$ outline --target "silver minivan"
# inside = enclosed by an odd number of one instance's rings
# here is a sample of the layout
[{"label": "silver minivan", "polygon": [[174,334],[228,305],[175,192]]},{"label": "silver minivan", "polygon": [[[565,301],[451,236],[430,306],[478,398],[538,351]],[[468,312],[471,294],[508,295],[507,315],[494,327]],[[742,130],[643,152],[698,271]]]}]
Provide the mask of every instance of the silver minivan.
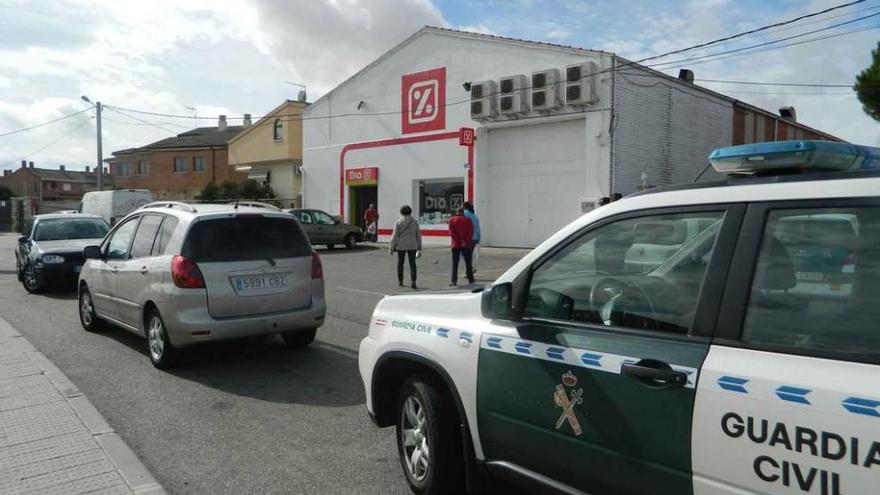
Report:
[{"label": "silver minivan", "polygon": [[93,331],[105,323],[110,323],[147,338],[149,356],[155,367],[164,368],[173,364],[180,348],[203,342],[274,333],[280,334],[289,347],[305,346],[312,342],[325,317],[324,283],[321,261],[298,222],[288,214],[250,206],[191,204],[173,202],[160,202],[146,205],[120,221],[99,245],[84,248],[85,261],[78,284],[80,321],[86,330]]}]

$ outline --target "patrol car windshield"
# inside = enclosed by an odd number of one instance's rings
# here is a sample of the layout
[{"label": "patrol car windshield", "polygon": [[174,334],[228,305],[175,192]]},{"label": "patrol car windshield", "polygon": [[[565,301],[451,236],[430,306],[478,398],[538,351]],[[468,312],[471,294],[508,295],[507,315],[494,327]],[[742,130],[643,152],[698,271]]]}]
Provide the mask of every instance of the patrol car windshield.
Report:
[{"label": "patrol car windshield", "polygon": [[107,224],[103,219],[89,218],[61,218],[57,219],[48,219],[37,221],[34,237],[35,241],[73,240],[80,239],[94,239],[103,238],[107,233],[109,229]]}]

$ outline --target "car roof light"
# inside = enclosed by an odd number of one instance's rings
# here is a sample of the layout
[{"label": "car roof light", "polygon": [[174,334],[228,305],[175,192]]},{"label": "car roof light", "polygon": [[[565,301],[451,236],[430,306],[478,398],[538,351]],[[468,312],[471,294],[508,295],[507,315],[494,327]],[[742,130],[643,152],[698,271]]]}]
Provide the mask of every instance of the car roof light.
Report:
[{"label": "car roof light", "polygon": [[717,172],[724,174],[755,174],[782,173],[813,171],[835,171],[880,169],[880,148],[837,142],[810,140],[793,140],[747,144],[716,149],[709,156],[710,163]]}]

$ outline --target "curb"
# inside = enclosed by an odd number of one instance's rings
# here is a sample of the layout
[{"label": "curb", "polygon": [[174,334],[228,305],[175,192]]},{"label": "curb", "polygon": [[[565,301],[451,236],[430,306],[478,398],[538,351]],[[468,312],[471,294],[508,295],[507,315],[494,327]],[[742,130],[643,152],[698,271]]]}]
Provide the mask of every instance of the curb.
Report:
[{"label": "curb", "polygon": [[117,469],[123,479],[132,491],[138,495],[163,495],[167,493],[142,463],[137,456],[115,431],[95,407],[60,370],[43,354],[34,347],[21,333],[16,330],[4,319],[0,316],[0,336],[11,337],[13,344],[33,362],[51,382],[86,427],[109,460]]}]

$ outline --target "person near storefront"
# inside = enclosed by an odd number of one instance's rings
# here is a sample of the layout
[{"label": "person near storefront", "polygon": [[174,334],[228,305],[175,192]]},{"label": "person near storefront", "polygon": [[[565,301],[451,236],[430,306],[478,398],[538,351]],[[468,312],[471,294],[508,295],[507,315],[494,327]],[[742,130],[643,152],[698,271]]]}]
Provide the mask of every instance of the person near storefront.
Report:
[{"label": "person near storefront", "polygon": [[452,266],[452,274],[450,286],[457,286],[458,270],[460,258],[464,258],[465,262],[466,274],[469,283],[474,284],[472,261],[473,237],[473,224],[469,218],[464,215],[464,209],[460,207],[456,210],[454,216],[448,221],[451,240]]},{"label": "person near storefront", "polygon": [[408,258],[409,263],[412,290],[417,288],[416,280],[417,276],[417,271],[416,260],[420,255],[422,247],[422,240],[420,230],[418,223],[412,216],[412,211],[411,207],[407,205],[403,205],[400,209],[400,217],[396,222],[394,227],[389,245],[389,249],[391,253],[397,252],[397,272],[399,285],[404,287],[404,258]]}]

